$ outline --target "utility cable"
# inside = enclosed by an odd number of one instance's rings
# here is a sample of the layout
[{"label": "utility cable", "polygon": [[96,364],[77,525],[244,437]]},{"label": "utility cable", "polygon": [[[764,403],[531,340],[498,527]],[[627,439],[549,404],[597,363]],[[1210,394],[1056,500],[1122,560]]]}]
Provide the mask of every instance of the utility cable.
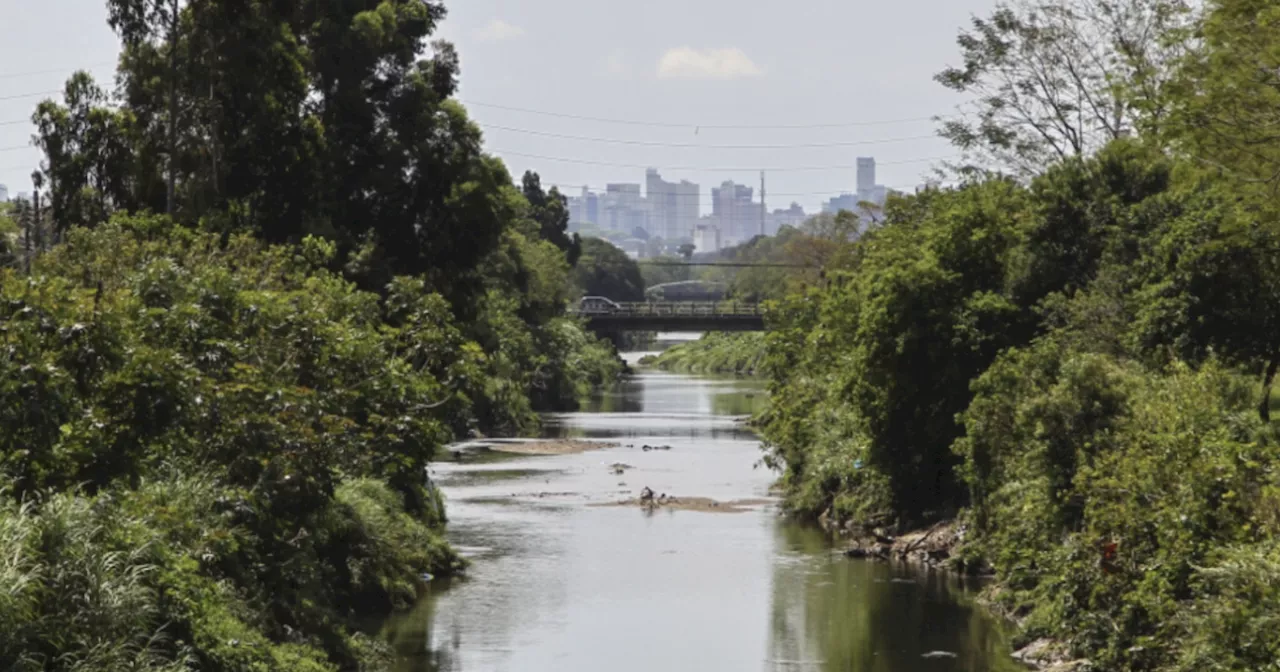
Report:
[{"label": "utility cable", "polygon": [[544,137],[614,144],[677,148],[771,150],[782,149],[840,147],[882,144],[937,138],[935,134],[861,141],[830,141],[826,142],[764,145],[709,145],[693,143],[678,143],[580,136],[547,132],[481,123],[481,127]]},{"label": "utility cable", "polygon": [[797,124],[729,124],[679,123],[633,120],[599,117],[553,112],[475,101],[459,100],[466,106],[483,107],[565,119],[640,126],[693,129],[746,130],[790,129],[817,129],[881,125],[927,121],[934,121],[933,116],[870,121],[861,121]]},{"label": "utility cable", "polygon": [[[540,160],[602,166],[632,168],[660,168],[664,170],[673,170],[720,172],[791,172],[853,169],[857,166],[847,164],[827,166],[789,167],[708,167],[686,166],[656,166],[652,164],[630,164],[532,154],[489,148],[487,152],[500,156],[507,155]],[[877,166],[895,165],[948,159],[954,157],[939,157],[927,159],[919,159],[897,162],[877,162]]]}]

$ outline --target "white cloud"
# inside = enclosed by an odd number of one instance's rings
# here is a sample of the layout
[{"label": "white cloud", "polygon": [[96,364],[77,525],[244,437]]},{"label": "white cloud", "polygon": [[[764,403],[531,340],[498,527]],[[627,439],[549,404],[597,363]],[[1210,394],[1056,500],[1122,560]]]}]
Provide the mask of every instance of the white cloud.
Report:
[{"label": "white cloud", "polygon": [[694,49],[690,47],[678,47],[667,50],[659,60],[657,73],[660,78],[679,79],[733,79],[763,75],[763,70],[752,61],[740,48],[729,48]]},{"label": "white cloud", "polygon": [[487,42],[498,42],[519,37],[525,33],[524,29],[506,22],[500,19],[493,19],[484,27],[476,31],[475,35],[479,40]]}]

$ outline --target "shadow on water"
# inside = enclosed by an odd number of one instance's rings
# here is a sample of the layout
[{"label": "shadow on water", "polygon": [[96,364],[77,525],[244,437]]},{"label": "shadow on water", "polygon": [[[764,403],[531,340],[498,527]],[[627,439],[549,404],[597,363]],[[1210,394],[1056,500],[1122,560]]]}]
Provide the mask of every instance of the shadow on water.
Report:
[{"label": "shadow on water", "polygon": [[972,603],[979,585],[943,572],[897,564],[853,560],[831,553],[823,531],[793,524],[781,524],[776,527],[779,543],[775,561],[769,651],[776,670],[788,666],[811,670],[876,672],[989,671],[998,672],[1024,670],[1010,658],[1005,629]]}]

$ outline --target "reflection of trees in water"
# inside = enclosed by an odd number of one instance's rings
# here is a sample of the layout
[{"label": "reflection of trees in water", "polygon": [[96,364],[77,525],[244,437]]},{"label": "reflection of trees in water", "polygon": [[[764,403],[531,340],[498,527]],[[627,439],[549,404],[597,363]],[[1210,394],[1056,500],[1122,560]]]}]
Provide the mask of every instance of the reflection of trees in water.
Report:
[{"label": "reflection of trees in water", "polygon": [[712,413],[719,415],[727,415],[736,416],[751,415],[762,408],[766,398],[763,392],[736,390],[732,392],[712,394]]},{"label": "reflection of trees in water", "polygon": [[431,646],[434,609],[434,597],[428,596],[422,599],[409,611],[393,615],[384,626],[381,635],[390,645],[395,655],[392,672],[451,672],[462,669],[455,663],[449,648]]},{"label": "reflection of trees in water", "polygon": [[[774,576],[770,656],[777,662],[775,668],[872,672],[911,672],[915,670],[1016,670],[998,625],[972,606],[971,599],[954,578],[939,572],[915,571],[905,567],[850,560],[831,554],[821,531],[788,524],[777,525],[779,544]],[[958,657],[923,659],[922,654],[932,651],[949,651]],[[794,664],[797,660],[810,663],[798,668]]]},{"label": "reflection of trees in water", "polygon": [[430,592],[409,611],[390,618],[382,632],[398,654],[394,672],[453,672],[461,670],[504,668],[502,662],[546,615],[566,612],[568,597],[567,559],[573,554],[574,530],[565,526],[566,519],[535,504],[467,507],[464,518],[450,521],[450,541],[458,545],[491,549],[483,558],[478,558],[469,578],[431,582]]}]

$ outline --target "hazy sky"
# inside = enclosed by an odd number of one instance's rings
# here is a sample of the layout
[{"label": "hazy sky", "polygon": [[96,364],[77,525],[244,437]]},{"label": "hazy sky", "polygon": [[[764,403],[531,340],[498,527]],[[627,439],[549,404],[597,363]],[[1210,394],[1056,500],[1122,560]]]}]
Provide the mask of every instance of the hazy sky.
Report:
[{"label": "hazy sky", "polygon": [[[602,188],[607,182],[643,182],[645,166],[657,167],[668,180],[689,179],[702,185],[702,210],[709,210],[709,188],[729,179],[758,187],[760,169],[766,170],[769,209],[785,207],[795,200],[812,212],[829,196],[853,189],[856,156],[875,156],[879,164],[878,183],[912,189],[936,160],[954,155],[927,118],[952,111],[958,99],[931,79],[934,72],[959,60],[954,38],[973,14],[986,14],[993,0],[791,0],[649,0],[633,2],[590,0],[472,0],[447,4],[450,12],[438,35],[457,44],[462,59],[461,98],[485,130],[487,150],[504,158],[514,177],[534,168],[549,182],[575,195],[582,185]],[[32,129],[25,120],[40,97],[18,95],[56,91],[72,70],[83,67],[108,80],[119,45],[106,24],[104,0],[0,0],[0,181],[14,193],[28,190],[39,152],[27,146]],[[509,108],[645,124],[622,124],[544,115]],[[606,142],[531,134],[527,132],[610,140]],[[769,126],[773,128],[719,128],[715,126]]]}]

